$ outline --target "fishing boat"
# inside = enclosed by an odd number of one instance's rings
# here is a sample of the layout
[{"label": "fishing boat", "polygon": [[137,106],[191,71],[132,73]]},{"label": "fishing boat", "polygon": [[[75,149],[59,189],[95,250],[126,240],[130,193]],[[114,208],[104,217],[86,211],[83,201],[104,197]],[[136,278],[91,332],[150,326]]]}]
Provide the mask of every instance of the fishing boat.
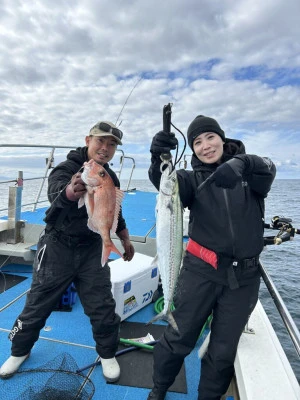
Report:
[{"label": "fishing boat", "polygon": [[[51,397],[77,399],[146,399],[151,388],[152,349],[165,327],[165,322],[159,321],[153,325],[145,326],[157,314],[157,303],[153,296],[157,295],[159,286],[158,275],[150,264],[156,253],[155,207],[156,193],[143,191],[130,186],[135,167],[135,160],[119,150],[114,157],[115,171],[122,183],[125,169],[127,174],[124,187],[125,195],[122,206],[136,255],[130,263],[126,263],[126,274],[121,268],[122,260],[111,254],[110,263],[117,310],[121,315],[120,347],[117,354],[122,372],[120,382],[108,385],[103,376],[91,331],[90,322],[84,313],[74,287],[70,287],[40,333],[40,338],[34,347],[31,355],[21,367],[20,372],[10,379],[0,381],[0,397],[7,400],[20,399],[42,399],[39,393],[47,386],[68,393],[70,397]],[[0,149],[8,154],[16,149],[26,153],[46,159],[46,166],[40,176],[26,178],[26,172],[20,167],[15,172],[15,179],[1,179],[0,226],[0,347],[0,365],[10,354],[8,335],[15,319],[22,309],[31,283],[33,262],[39,237],[45,226],[43,219],[49,204],[46,197],[47,177],[57,158],[64,152],[68,152],[73,147],[42,145],[2,145]],[[235,376],[223,400],[272,400],[277,399],[300,400],[299,383],[264,309],[259,300],[241,337],[235,362]],[[165,399],[195,399],[201,368],[199,355],[209,336],[209,323],[201,334],[194,350],[185,360],[183,368]],[[266,269],[261,265],[262,276],[290,336],[296,352],[300,357],[300,334],[292,318]],[[32,191],[32,201],[23,201],[25,188],[31,185],[34,180],[36,189]],[[283,231],[277,238],[284,241],[291,232]],[[184,214],[184,234],[187,235],[187,216]],[[113,235],[113,240],[119,248],[117,237]],[[80,384],[73,388],[73,378]],[[54,379],[55,373],[60,379]],[[68,379],[72,376],[72,385]],[[184,236],[183,247],[186,240]]]}]

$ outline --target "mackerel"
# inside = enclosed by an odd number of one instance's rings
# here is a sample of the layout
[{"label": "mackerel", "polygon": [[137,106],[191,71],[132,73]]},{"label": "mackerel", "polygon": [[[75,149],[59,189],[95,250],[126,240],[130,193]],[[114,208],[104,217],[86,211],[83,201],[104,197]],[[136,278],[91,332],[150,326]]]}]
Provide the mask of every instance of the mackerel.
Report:
[{"label": "mackerel", "polygon": [[164,306],[162,311],[149,322],[149,324],[160,319],[166,320],[174,329],[178,331],[178,326],[172,314],[172,310],[173,298],[182,261],[183,247],[183,212],[179,192],[179,188],[176,170],[172,167],[172,163],[166,160],[162,162],[162,167],[166,164],[168,165],[162,172],[159,191],[156,204],[156,237],[157,253],[152,264],[157,265],[160,273],[164,297]]}]

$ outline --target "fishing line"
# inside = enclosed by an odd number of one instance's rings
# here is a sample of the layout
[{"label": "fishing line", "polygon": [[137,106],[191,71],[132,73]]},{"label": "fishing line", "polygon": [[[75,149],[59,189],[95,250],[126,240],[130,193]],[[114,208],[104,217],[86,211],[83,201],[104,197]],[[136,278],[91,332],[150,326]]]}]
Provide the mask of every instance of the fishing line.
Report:
[{"label": "fishing line", "polygon": [[182,136],[184,140],[184,146],[182,151],[179,157],[178,156],[178,145],[176,148],[176,153],[175,157],[174,168],[181,160],[186,149],[186,143],[187,143],[185,135],[182,132],[179,128],[177,128],[171,121],[171,124]]}]

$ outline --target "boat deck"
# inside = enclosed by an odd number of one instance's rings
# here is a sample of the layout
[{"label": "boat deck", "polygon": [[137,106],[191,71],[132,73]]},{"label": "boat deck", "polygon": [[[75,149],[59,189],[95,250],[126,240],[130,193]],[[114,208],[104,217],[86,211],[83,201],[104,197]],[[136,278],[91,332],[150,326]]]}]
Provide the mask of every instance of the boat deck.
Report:
[{"label": "boat deck", "polygon": [[[80,302],[77,297],[71,311],[54,311],[49,318],[45,327],[40,333],[40,338],[35,345],[30,357],[22,366],[20,370],[35,369],[43,366],[46,362],[54,360],[58,356],[64,353],[69,354],[75,361],[79,369],[94,363],[98,360],[89,320],[84,313]],[[0,294],[0,345],[1,349],[0,360],[1,365],[10,354],[10,343],[7,338],[15,319],[22,309],[25,303],[26,293],[30,287],[32,275],[32,269],[30,265],[10,264],[1,269],[7,274],[13,274],[28,278]],[[95,387],[95,394],[93,399],[128,399],[133,400],[146,399],[149,389],[145,388],[114,384],[107,384],[102,376],[101,365],[81,372],[91,379]],[[199,343],[195,349],[185,360],[185,371],[187,387],[187,394],[172,392],[168,392],[167,399],[195,399],[200,371],[200,364],[197,353],[203,339],[199,339]],[[30,381],[29,376],[21,374],[8,380],[0,381],[0,398],[11,400],[15,399],[24,392]],[[120,323],[125,324],[138,322],[143,324],[148,322],[155,315],[154,304],[151,303]],[[132,362],[128,362],[127,368],[131,368],[136,377],[149,374],[145,381],[149,381],[150,370],[135,370],[133,355]],[[152,332],[151,325],[147,331]],[[34,379],[34,372],[30,376]],[[156,341],[160,337],[154,337]],[[130,336],[124,339],[131,339]]]},{"label": "boat deck", "polygon": [[[98,361],[89,320],[84,313],[80,301],[77,297],[71,311],[54,311],[48,319],[45,327],[40,333],[40,338],[35,345],[30,357],[22,366],[20,371],[40,368],[64,355],[73,360],[72,371],[81,370],[83,375],[91,380],[95,387],[94,400],[137,400],[146,399],[152,384],[152,351],[142,349],[118,356],[122,372],[120,381],[114,384],[107,384],[103,377],[100,365],[84,368]],[[268,400],[288,398],[295,400],[300,398],[299,386],[284,353],[263,309],[259,303],[250,319],[250,326],[256,330],[256,335],[243,335],[239,346],[235,365],[241,400]],[[21,232],[26,239],[26,243],[7,244],[1,235],[5,233],[6,217],[0,217],[0,260],[1,270],[5,275],[0,273],[0,365],[6,360],[10,353],[10,344],[8,337],[12,325],[24,306],[27,292],[30,288],[32,276],[32,262],[36,249],[36,244],[44,226],[45,207],[32,212],[28,211],[21,212],[21,218],[24,222]],[[155,210],[156,192],[142,192],[133,190],[126,193],[122,205],[127,224],[136,252],[153,257],[156,251]],[[167,393],[166,400],[193,399],[197,398],[197,389],[201,368],[198,353],[200,347],[207,332],[205,332],[190,355],[185,359],[184,366],[172,390]],[[129,339],[145,336],[149,331],[157,341],[166,325],[163,321],[144,327],[155,314],[154,304],[150,303],[126,319],[121,323],[120,338]],[[18,374],[9,380],[0,380],[0,399],[11,400],[42,400],[30,394],[27,398],[24,394],[29,386],[36,387],[41,378],[36,372]],[[15,275],[26,279],[9,288],[4,286],[7,278],[6,274]],[[234,386],[223,399],[230,400],[238,400]],[[113,238],[118,248],[119,239]],[[112,262],[117,256],[112,254]],[[120,351],[125,345],[120,345]]]},{"label": "boat deck", "polygon": [[[125,193],[122,205],[122,210],[133,243],[137,252],[153,256],[155,255],[156,249],[155,236],[156,238],[155,221],[155,212],[156,192],[145,192],[133,190]],[[32,261],[34,256],[34,250],[40,234],[43,230],[45,225],[44,221],[45,213],[48,207],[37,208],[35,211],[21,211],[20,218],[24,223],[24,228],[22,228],[22,234],[26,239],[25,243],[19,243],[15,245],[8,244],[0,241],[0,255],[5,255],[8,257],[19,256],[28,261]],[[0,218],[0,232],[7,228],[5,224],[7,220],[7,215]],[[122,250],[119,240],[115,234],[112,237],[117,247]]]},{"label": "boat deck", "polygon": [[[21,367],[19,371],[39,368],[63,354],[70,355],[74,360],[79,370],[98,361],[98,356],[96,352],[89,319],[84,313],[81,303],[75,294],[75,301],[71,311],[54,311],[48,319],[45,327],[40,333],[40,338],[35,345],[30,357]],[[30,243],[11,245],[2,245],[1,250],[3,265],[1,271],[7,274],[17,275],[26,279],[0,294],[0,345],[1,349],[0,364],[4,362],[10,353],[10,343],[8,339],[8,335],[13,324],[25,304],[26,294],[30,287],[32,276],[32,266],[30,262],[13,263],[14,256],[13,248],[22,248],[22,252],[29,251],[34,255],[39,232],[43,230],[44,224],[43,220],[46,207],[33,212],[27,211],[21,213],[21,219],[25,221],[26,237],[30,237],[31,230],[39,228],[32,236]],[[155,247],[155,213],[154,209],[156,193],[149,193],[133,191],[127,193],[123,202],[123,211],[136,251],[143,252],[146,248],[151,250],[149,255],[153,256],[152,241]],[[131,375],[135,376],[138,381],[145,379],[145,387],[138,387],[132,386],[132,378],[129,385],[116,383],[112,384],[107,384],[104,379],[100,365],[85,369],[81,373],[90,378],[95,386],[95,393],[92,399],[126,399],[135,400],[146,399],[149,392],[152,370],[145,365],[145,371],[135,367],[135,352],[126,355],[126,363],[125,369],[131,369]],[[197,389],[200,371],[200,364],[198,356],[198,350],[203,340],[199,337],[199,342],[194,350],[185,360],[183,375],[186,379],[186,393],[171,391],[167,393],[167,399],[194,399],[197,395]],[[29,374],[19,374],[8,380],[0,381],[0,398],[11,400],[18,398],[34,380],[34,373]],[[144,325],[155,315],[154,304],[150,303],[132,315],[121,323],[121,335],[123,326],[136,323]],[[148,332],[152,333],[154,328],[160,326],[162,330],[166,323],[158,322],[146,328]],[[145,352],[149,358],[149,350],[140,349],[139,353]],[[5,283],[0,273],[2,291]],[[125,355],[120,355],[119,361],[122,366],[121,360]],[[155,341],[160,338],[153,334]]]}]

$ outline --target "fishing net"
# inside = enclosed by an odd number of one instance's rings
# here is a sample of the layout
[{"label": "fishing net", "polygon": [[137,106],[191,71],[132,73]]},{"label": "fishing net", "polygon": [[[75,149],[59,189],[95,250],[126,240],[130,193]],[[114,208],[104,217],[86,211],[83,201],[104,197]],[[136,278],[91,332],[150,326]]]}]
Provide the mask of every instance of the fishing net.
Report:
[{"label": "fishing net", "polygon": [[88,377],[76,372],[78,367],[74,359],[68,353],[63,353],[39,368],[33,369],[25,369],[17,372],[13,378],[5,382],[3,388],[6,394],[5,399],[20,400],[89,400],[93,397],[95,390],[94,384]]}]

